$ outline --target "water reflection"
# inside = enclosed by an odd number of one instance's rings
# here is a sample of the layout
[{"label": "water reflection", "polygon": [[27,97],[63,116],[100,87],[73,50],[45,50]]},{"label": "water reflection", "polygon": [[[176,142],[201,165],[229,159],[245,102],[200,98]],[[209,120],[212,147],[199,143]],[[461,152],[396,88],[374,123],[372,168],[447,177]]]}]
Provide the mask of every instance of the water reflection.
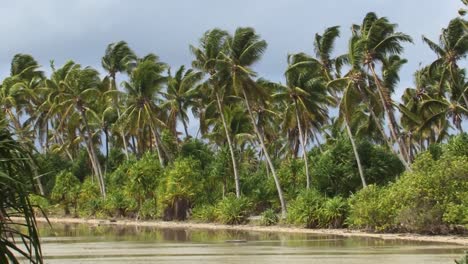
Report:
[{"label": "water reflection", "polygon": [[[459,246],[395,240],[385,240],[366,238],[346,238],[327,235],[252,232],[229,230],[167,229],[150,227],[105,225],[61,224],[53,224],[52,228],[46,225],[40,225],[40,233],[43,240],[43,250],[47,259],[46,263],[156,263],[253,263],[257,264],[270,263],[417,263],[450,263],[456,257],[462,253],[463,248]],[[238,240],[245,240],[247,243],[226,243]]]}]

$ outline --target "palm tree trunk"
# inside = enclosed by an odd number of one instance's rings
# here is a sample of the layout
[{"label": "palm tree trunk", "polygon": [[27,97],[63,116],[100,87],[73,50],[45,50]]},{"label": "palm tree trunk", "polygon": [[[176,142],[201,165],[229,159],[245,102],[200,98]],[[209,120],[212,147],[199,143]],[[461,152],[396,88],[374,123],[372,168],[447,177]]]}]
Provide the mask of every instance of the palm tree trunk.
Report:
[{"label": "palm tree trunk", "polygon": [[106,173],[107,171],[108,164],[109,158],[109,140],[108,129],[106,126],[104,129],[105,137],[106,144],[105,142],[106,153],[105,170]]},{"label": "palm tree trunk", "polygon": [[398,157],[403,164],[407,170],[410,170],[410,167],[408,163],[412,161],[407,161],[400,152],[396,151],[394,148],[393,142],[391,136],[389,139],[387,136],[384,129],[379,121],[379,119],[375,113],[372,107],[371,102],[365,91],[362,90],[360,86],[358,86],[358,89],[361,95],[361,96],[366,102],[368,106],[368,109],[370,113],[372,118],[383,138],[390,150],[391,151]]},{"label": "palm tree trunk", "polygon": [[162,157],[162,153],[160,147],[159,141],[159,137],[157,131],[151,126],[150,128],[152,133],[155,140],[155,146],[158,156],[159,161],[161,166],[164,168],[164,161]]},{"label": "palm tree trunk", "polygon": [[[124,147],[124,152],[127,160],[129,160],[129,156],[128,152],[126,139],[125,135],[123,131],[122,132],[121,130],[120,135],[122,138],[123,143]],[[118,105],[118,101],[117,97],[112,97],[112,102],[114,107],[117,111],[117,118],[120,119],[121,117],[120,109]],[[111,78],[112,80],[109,85],[109,90],[117,90],[115,77],[115,73],[111,73]]]},{"label": "palm tree trunk", "polygon": [[242,89],[245,103],[249,113],[250,118],[254,128],[255,133],[256,133],[262,149],[267,162],[269,166],[274,179],[280,202],[281,206],[282,216],[283,218],[286,217],[287,210],[285,201],[281,187],[280,182],[275,169],[268,153],[262,137],[260,133],[254,118],[247,95],[243,87]]},{"label": "palm tree trunk", "polygon": [[92,141],[92,135],[86,115],[84,109],[80,109],[81,116],[83,120],[85,126],[86,132],[88,136],[84,137],[87,144],[88,150],[91,157],[91,162],[94,163],[94,167],[96,176],[98,179],[100,187],[101,194],[105,199],[106,195],[106,191],[105,187],[104,178],[102,174],[101,166],[100,166],[98,158],[95,152],[94,145]]},{"label": "palm tree trunk", "polygon": [[238,172],[237,164],[235,155],[232,142],[230,136],[226,121],[225,119],[223,110],[220,97],[217,91],[215,92],[216,96],[216,100],[218,108],[222,121],[230,152],[233,169],[235,182],[236,196],[238,199],[240,196],[240,180]]},{"label": "palm tree trunk", "polygon": [[186,136],[187,139],[189,137],[188,128],[188,127],[185,120],[182,118],[181,119],[184,129]]},{"label": "palm tree trunk", "polygon": [[120,132],[122,139],[124,147],[124,152],[127,160],[129,160],[129,156],[127,143],[126,138],[124,132]]},{"label": "palm tree trunk", "polygon": [[363,188],[364,188],[367,186],[363,171],[359,154],[349,125],[348,122],[348,121],[345,117],[345,124],[347,133],[351,143],[352,144],[353,152],[354,153],[357,164],[360,177],[362,182]]},{"label": "palm tree trunk", "polygon": [[38,168],[31,154],[28,153],[27,155],[28,157],[32,162],[31,161],[31,165],[33,172],[35,180],[36,178],[36,183],[40,194],[43,196],[45,195],[45,193],[42,182],[41,182],[38,171]]},{"label": "palm tree trunk", "polygon": [[299,133],[300,143],[302,147],[303,155],[303,159],[305,164],[306,180],[306,189],[310,189],[310,179],[308,163],[307,154],[305,146],[303,134],[302,130],[301,121],[299,117],[299,113],[297,105],[297,100],[295,99],[294,101],[295,105],[295,109],[296,119],[298,126]]},{"label": "palm tree trunk", "polygon": [[406,162],[403,164],[406,164],[405,167],[409,167],[408,164],[408,152],[404,143],[401,142],[398,137],[399,133],[398,129],[398,125],[396,121],[395,117],[393,113],[389,108],[385,99],[382,85],[375,72],[374,66],[373,65],[369,65],[369,67],[371,71],[376,84],[377,84],[378,92],[380,99],[388,118],[389,122],[389,129],[393,138],[394,142],[396,142],[403,157]]}]

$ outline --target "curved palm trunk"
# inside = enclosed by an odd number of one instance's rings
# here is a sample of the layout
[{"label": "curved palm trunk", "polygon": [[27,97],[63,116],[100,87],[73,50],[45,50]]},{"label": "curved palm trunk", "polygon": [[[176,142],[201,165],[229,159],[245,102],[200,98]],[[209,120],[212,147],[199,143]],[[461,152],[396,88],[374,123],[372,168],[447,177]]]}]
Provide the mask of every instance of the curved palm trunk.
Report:
[{"label": "curved palm trunk", "polygon": [[402,154],[394,149],[393,140],[392,142],[392,137],[388,138],[386,134],[384,129],[380,123],[378,118],[373,109],[371,106],[371,102],[365,91],[364,92],[358,84],[358,90],[361,96],[366,102],[368,106],[368,109],[372,118],[383,138],[390,150],[391,151],[398,157],[403,164],[407,170],[411,170],[407,160],[404,158]]},{"label": "curved palm trunk", "polygon": [[239,198],[241,194],[240,193],[240,179],[238,173],[237,164],[235,155],[232,142],[230,136],[226,121],[225,119],[223,110],[220,98],[218,92],[215,92],[216,96],[216,100],[218,108],[222,121],[230,152],[232,163],[235,181],[236,197]]},{"label": "curved palm trunk", "polygon": [[260,133],[251,110],[247,95],[244,89],[242,88],[245,103],[249,113],[250,118],[254,128],[255,133],[256,133],[262,149],[266,160],[269,166],[274,179],[280,202],[281,205],[282,217],[286,217],[287,210],[285,201],[281,187],[280,182],[275,169],[268,153],[261,134]]},{"label": "curved palm trunk", "polygon": [[353,151],[358,167],[359,174],[364,188],[367,186],[363,171],[359,154],[350,128],[348,122],[348,121],[345,117],[345,124],[347,133],[349,138],[352,145]]},{"label": "curved palm trunk", "polygon": [[371,71],[376,84],[377,84],[379,97],[386,113],[389,121],[389,129],[393,139],[397,144],[401,153],[406,162],[406,167],[408,163],[408,152],[406,148],[406,145],[399,140],[398,137],[399,132],[397,123],[395,117],[393,113],[389,108],[385,100],[383,88],[375,72],[373,65],[369,65],[369,67]]},{"label": "curved palm trunk", "polygon": [[83,120],[85,126],[86,132],[88,136],[86,137],[85,135],[85,141],[87,145],[88,151],[90,155],[91,159],[91,162],[95,165],[93,166],[94,170],[99,182],[101,194],[105,199],[106,195],[106,192],[104,178],[102,172],[101,166],[100,166],[98,158],[95,152],[94,145],[92,141],[92,134],[90,130],[89,125],[84,109],[80,109],[81,116]]},{"label": "curved palm trunk", "polygon": [[294,102],[295,104],[295,108],[296,120],[298,124],[299,135],[300,139],[300,143],[302,148],[303,154],[303,159],[305,164],[306,178],[306,188],[309,189],[310,189],[310,178],[309,171],[307,154],[305,146],[304,140],[301,123],[299,116],[299,113],[297,105],[297,101],[295,98]]}]

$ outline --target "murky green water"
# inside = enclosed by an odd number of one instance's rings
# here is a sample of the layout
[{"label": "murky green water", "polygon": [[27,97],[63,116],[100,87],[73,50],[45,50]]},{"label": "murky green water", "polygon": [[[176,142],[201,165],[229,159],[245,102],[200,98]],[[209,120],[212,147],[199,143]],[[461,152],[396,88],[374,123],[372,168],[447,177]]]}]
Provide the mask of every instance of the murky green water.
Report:
[{"label": "murky green water", "polygon": [[[396,241],[388,241],[366,238],[346,238],[334,236],[313,235],[307,234],[279,234],[232,231],[212,231],[173,229],[162,229],[141,227],[71,225],[53,224],[53,229],[41,224],[41,232],[43,239],[43,251],[47,263],[81,263],[85,264],[98,263],[130,263],[134,264],[143,263],[243,263],[265,264],[278,263],[350,263],[355,264],[376,263],[380,264],[389,263],[409,263],[413,264],[426,263],[454,263],[453,260],[461,255],[464,247],[454,245]],[[233,242],[233,240],[244,240],[247,242]]]}]

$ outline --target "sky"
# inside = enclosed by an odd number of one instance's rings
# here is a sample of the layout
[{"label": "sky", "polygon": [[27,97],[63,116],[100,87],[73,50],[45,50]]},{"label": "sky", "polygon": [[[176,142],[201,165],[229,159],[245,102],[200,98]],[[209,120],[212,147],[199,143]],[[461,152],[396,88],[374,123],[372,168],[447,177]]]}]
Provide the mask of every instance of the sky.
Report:
[{"label": "sky", "polygon": [[[360,24],[366,13],[372,11],[399,25],[398,30],[413,37],[415,43],[406,45],[403,56],[410,61],[403,67],[400,75],[401,81],[394,97],[397,101],[405,88],[412,86],[414,71],[422,65],[430,64],[436,57],[421,41],[422,34],[436,41],[442,28],[447,26],[449,21],[457,16],[457,11],[461,6],[460,0],[265,0],[131,0],[78,0],[72,1],[50,0],[19,0],[15,1],[1,1],[0,6],[0,79],[8,75],[11,59],[16,53],[27,53],[33,55],[44,68],[45,72],[50,71],[49,61],[53,59],[57,68],[70,59],[86,66],[95,67],[103,73],[100,61],[108,44],[116,41],[125,40],[140,57],[152,52],[156,54],[173,68],[177,68],[181,65],[190,65],[192,57],[189,51],[189,44],[196,44],[205,31],[217,27],[233,32],[239,26],[252,26],[269,44],[263,58],[254,68],[262,77],[275,81],[282,81],[288,53],[302,52],[312,54],[314,34],[323,32],[325,28],[337,25],[341,26],[341,37],[338,41],[334,52],[336,55],[346,53],[351,24]],[[467,67],[466,59],[462,66]]]}]

